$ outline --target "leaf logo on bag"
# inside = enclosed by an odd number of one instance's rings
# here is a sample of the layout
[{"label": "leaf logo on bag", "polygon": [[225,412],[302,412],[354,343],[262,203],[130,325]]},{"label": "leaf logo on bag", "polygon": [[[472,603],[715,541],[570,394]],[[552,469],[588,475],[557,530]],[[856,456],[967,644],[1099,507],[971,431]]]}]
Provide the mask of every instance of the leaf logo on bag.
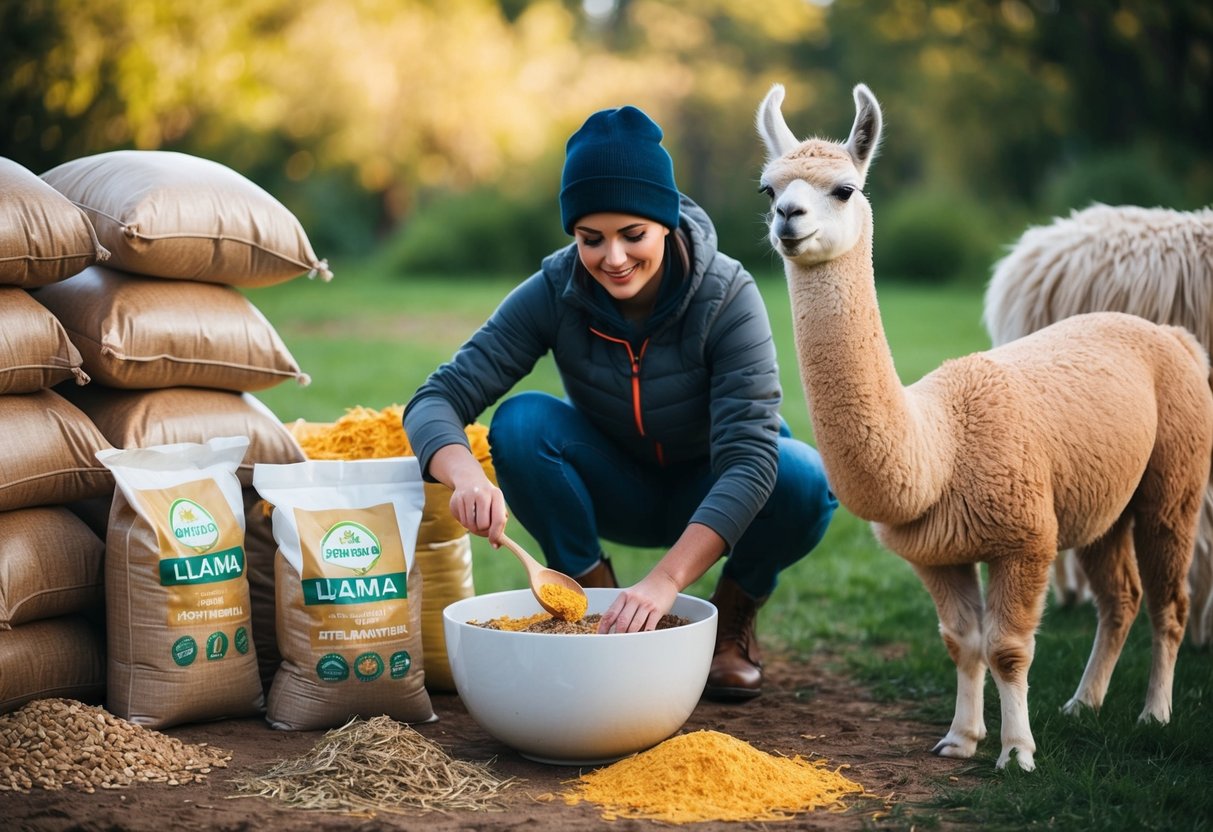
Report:
[{"label": "leaf logo on bag", "polygon": [[201,554],[214,547],[219,538],[219,529],[212,514],[193,500],[182,498],[173,502],[169,511],[169,524],[176,539],[183,545]]},{"label": "leaf logo on bag", "polygon": [[381,554],[380,540],[365,526],[351,521],[342,521],[331,527],[320,542],[321,556],[326,563],[349,569],[356,575],[364,575],[374,567]]}]

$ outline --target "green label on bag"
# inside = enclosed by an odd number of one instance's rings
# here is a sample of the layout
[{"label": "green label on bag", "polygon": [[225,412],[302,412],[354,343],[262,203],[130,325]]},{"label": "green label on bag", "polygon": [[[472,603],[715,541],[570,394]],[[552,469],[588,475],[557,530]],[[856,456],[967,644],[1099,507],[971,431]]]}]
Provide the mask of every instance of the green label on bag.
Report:
[{"label": "green label on bag", "polygon": [[197,642],[191,637],[185,636],[176,640],[172,646],[172,657],[174,662],[178,665],[183,667],[191,664],[197,656]]},{"label": "green label on bag", "polygon": [[345,659],[339,654],[331,653],[324,656],[317,662],[316,669],[318,677],[321,681],[332,682],[338,682],[346,680],[349,676],[349,666]]},{"label": "green label on bag", "polygon": [[242,547],[238,546],[218,552],[188,557],[165,558],[159,561],[159,578],[162,586],[188,585],[220,582],[238,578],[244,573],[245,561],[245,554]]},{"label": "green label on bag", "polygon": [[305,604],[309,606],[323,604],[359,604],[401,599],[407,597],[407,577],[405,572],[398,572],[371,576],[346,578],[321,578],[303,579],[302,584]]},{"label": "green label on bag", "polygon": [[411,657],[407,651],[398,651],[390,656],[389,662],[390,670],[390,675],[392,679],[401,679],[407,674],[411,665]]},{"label": "green label on bag", "polygon": [[207,643],[207,660],[213,660],[222,659],[226,654],[229,644],[227,635],[220,631],[212,633],[208,638]]},{"label": "green label on bag", "polygon": [[374,681],[383,673],[384,665],[382,658],[376,653],[370,652],[359,655],[356,659],[354,669],[357,679],[364,682]]}]

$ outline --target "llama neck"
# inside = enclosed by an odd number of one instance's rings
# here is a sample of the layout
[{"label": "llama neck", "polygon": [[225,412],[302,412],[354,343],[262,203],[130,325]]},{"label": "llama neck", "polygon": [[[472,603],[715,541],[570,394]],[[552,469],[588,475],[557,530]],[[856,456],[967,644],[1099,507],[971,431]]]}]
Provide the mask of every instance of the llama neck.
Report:
[{"label": "llama neck", "polygon": [[939,496],[947,463],[944,445],[934,433],[935,419],[924,419],[919,406],[898,378],[878,309],[871,259],[871,217],[860,240],[849,252],[832,260],[805,268],[787,262],[786,268],[801,377],[808,398],[816,439],[832,488],[842,504],[862,519],[886,523],[904,523],[919,517]]}]

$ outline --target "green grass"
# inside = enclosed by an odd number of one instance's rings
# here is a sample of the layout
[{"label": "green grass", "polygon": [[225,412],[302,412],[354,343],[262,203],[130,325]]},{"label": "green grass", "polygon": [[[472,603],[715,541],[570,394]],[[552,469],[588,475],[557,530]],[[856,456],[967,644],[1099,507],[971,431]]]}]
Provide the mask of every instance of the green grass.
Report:
[{"label": "green grass", "polygon": [[[1183,645],[1176,672],[1173,722],[1166,727],[1136,725],[1148,676],[1150,637],[1144,614],[1132,630],[1102,711],[1071,720],[1058,712],[1077,686],[1094,636],[1094,610],[1089,604],[1075,609],[1048,608],[1038,638],[1036,658],[1031,670],[1030,717],[1038,747],[1036,772],[995,772],[1000,720],[996,688],[987,681],[986,720],[990,734],[969,767],[978,785],[962,787],[941,777],[938,800],[927,806],[899,807],[881,828],[928,828],[965,821],[987,829],[1198,830],[1213,829],[1213,701],[1213,655]],[[406,402],[418,385],[483,321],[516,280],[482,277],[397,280],[351,267],[330,284],[294,282],[249,293],[312,378],[311,386],[281,385],[257,395],[282,419],[332,420],[356,403],[374,407]],[[855,676],[884,701],[913,705],[915,715],[946,731],[954,704],[955,672],[939,639],[933,605],[908,565],[876,544],[866,524],[841,510],[818,550],[785,572],[759,623],[763,641]],[[879,295],[889,341],[903,382],[912,382],[944,360],[989,346],[980,322],[981,295],[973,288],[921,289],[899,283],[880,284]],[[784,415],[798,436],[810,437],[808,413],[798,380],[786,290],[779,274],[759,279],[775,333],[785,391]],[[480,538],[474,539],[476,589],[481,592],[525,586],[524,576],[512,557],[492,551]],[[659,551],[612,548],[621,579],[631,583],[644,575]],[[554,368],[545,360],[522,386],[560,392]],[[719,565],[688,590],[706,597],[715,580]],[[534,540],[517,528],[518,539],[530,547]]]}]

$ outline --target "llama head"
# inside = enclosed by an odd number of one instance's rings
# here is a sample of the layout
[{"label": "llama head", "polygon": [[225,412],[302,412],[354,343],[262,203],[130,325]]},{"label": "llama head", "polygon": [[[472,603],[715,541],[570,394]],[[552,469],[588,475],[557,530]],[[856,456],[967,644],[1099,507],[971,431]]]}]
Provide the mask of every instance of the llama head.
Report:
[{"label": "llama head", "polygon": [[858,84],[853,91],[857,114],[848,139],[843,143],[819,139],[798,140],[787,126],[780,108],[784,95],[783,85],[774,85],[758,109],[756,126],[768,153],[759,188],[771,198],[769,237],[772,246],[787,260],[805,266],[828,261],[848,251],[857,243],[869,220],[870,210],[862,191],[869,165],[875,155],[881,133],[882,117],[878,102],[866,85]]}]

